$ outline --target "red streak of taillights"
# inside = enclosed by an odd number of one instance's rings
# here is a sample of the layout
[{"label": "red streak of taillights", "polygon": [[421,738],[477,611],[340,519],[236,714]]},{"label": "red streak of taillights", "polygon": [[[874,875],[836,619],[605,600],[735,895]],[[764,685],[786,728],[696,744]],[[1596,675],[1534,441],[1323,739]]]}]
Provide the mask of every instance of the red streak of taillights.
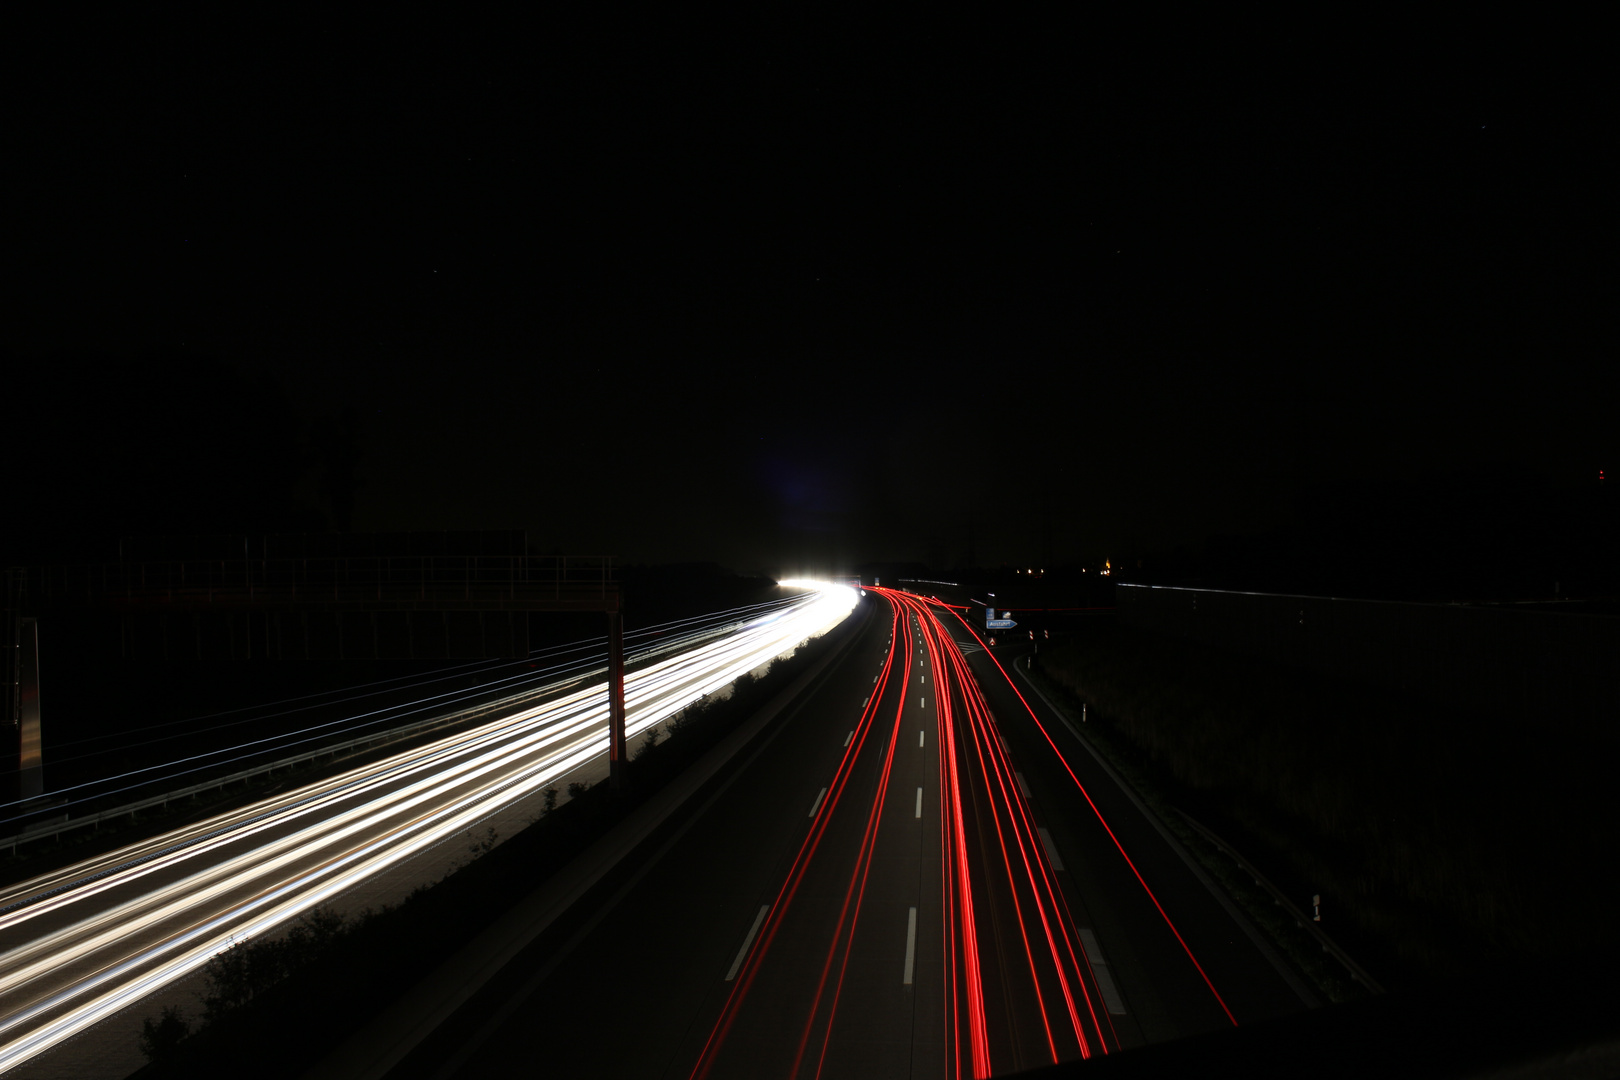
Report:
[{"label": "red streak of taillights", "polygon": [[[898,606],[895,611],[895,626],[891,631],[891,645],[875,688],[868,700],[849,746],[845,751],[828,792],[771,908],[759,939],[747,958],[726,1000],[691,1074],[692,1080],[700,1080],[708,1075],[742,1006],[810,864],[846,786],[860,751],[867,738],[893,668],[895,653],[893,643],[900,621]],[[902,674],[902,702],[909,682],[909,670]]]},{"label": "red streak of taillights", "polygon": [[[816,1076],[820,1075],[836,1016],[838,1004],[857,927],[884,806],[906,701],[904,683],[881,773],[877,790],[869,815],[855,869],[851,876],[832,941],[820,976],[810,1012],[807,1018],[789,1075],[796,1077],[810,1037],[828,976],[841,939],[846,915],[850,924],[817,1063]],[[910,640],[908,631],[908,658]]]},{"label": "red streak of taillights", "polygon": [[[1081,973],[1071,922],[1025,804],[1016,794],[1016,782],[991,714],[959,650],[936,622],[938,635],[951,646],[943,649],[963,686],[992,812],[1002,852],[1002,861],[1020,920],[1020,927],[1038,1001],[1044,1001],[1034,958],[1022,921],[1023,906],[1017,894],[1024,886],[1030,890],[1052,964],[1065,1004],[1067,1017],[1081,1056],[1089,1057],[1092,1049],[1075,999],[1074,988],[1078,984],[1094,1029],[1101,1033],[1094,1006]],[[1010,826],[1023,874],[1021,878],[1015,870],[1008,849],[1007,830]],[[1043,1023],[1054,1062],[1059,1058],[1042,1003]],[[995,808],[998,797],[1006,813]],[[1106,1040],[1098,1040],[1106,1053]]]},{"label": "red streak of taillights", "polygon": [[[1034,896],[1042,927],[1065,1000],[1071,1026],[1083,1057],[1090,1057],[1091,1048],[1078,1012],[1069,971],[1080,971],[1069,923],[1060,916],[1057,931],[1053,929],[1051,912],[1067,911],[1054,882],[1048,860],[1026,806],[1016,792],[1016,781],[1002,745],[994,730],[987,708],[974,685],[972,691],[983,713],[985,728],[984,743],[989,752],[991,768],[1003,802],[1008,808],[1015,841],[1019,851],[1027,882]],[[1094,1008],[1083,979],[1075,979],[1086,1002],[1094,1029],[1098,1027]],[[1060,933],[1063,938],[1061,949],[1057,937]]]},{"label": "red streak of taillights", "polygon": [[[988,811],[1007,884],[1048,1049],[1054,1063],[1062,1057],[1042,981],[1055,975],[1080,1054],[1088,1058],[1096,1046],[1105,1052],[1119,1038],[1105,1009],[1100,1018],[1092,990],[1097,983],[1030,810],[1019,792],[1007,750],[981,692],[957,644],[940,623],[931,606],[953,607],[884,589],[874,589],[894,604],[891,647],[877,684],[826,796],[783,884],[760,937],[722,1009],[692,1076],[706,1077],[750,991],[850,779],[853,766],[874,728],[877,707],[890,681],[896,656],[904,657],[898,708],[860,848],[797,1047],[790,1076],[799,1073],[831,981],[832,987],[816,1067],[818,1077],[826,1061],[860,917],[909,693],[911,657],[919,639],[931,662],[935,721],[939,734],[941,888],[943,896],[944,990],[953,1075],[988,1077],[992,1067],[964,789],[974,766],[985,785],[975,813]],[[1038,717],[1008,677],[1010,685],[1229,1019],[1230,1011]],[[1047,947],[1038,953],[1025,920],[1033,912]],[[996,863],[993,845],[985,851],[984,874]],[[984,643],[954,608],[953,612],[975,640]],[[914,636],[911,617],[916,616],[921,635]],[[987,650],[1005,679],[1008,673]],[[1043,975],[1048,957],[1053,969]]]},{"label": "red streak of taillights", "polygon": [[952,1069],[959,1078],[966,1071],[975,1078],[989,1077],[991,1065],[971,874],[966,843],[966,827],[960,787],[961,763],[956,737],[948,669],[939,663],[939,653],[930,634],[926,609],[911,596],[883,591],[910,615],[917,615],[925,645],[935,663],[935,721],[939,730],[940,760],[942,887],[944,903],[944,936],[946,971],[947,1018],[951,1029]]},{"label": "red streak of taillights", "polygon": [[938,625],[922,603],[901,595],[900,599],[917,618],[935,675],[935,710],[941,748],[942,842],[946,920],[946,954],[948,962],[953,1061],[957,1076],[963,1074],[963,1002],[966,1014],[966,1064],[973,1077],[989,1076],[991,1063],[982,974],[961,782],[964,754],[957,740],[952,684],[953,666],[941,661],[946,652],[937,638]]},{"label": "red streak of taillights", "polygon": [[946,752],[945,780],[948,810],[947,840],[951,857],[950,869],[957,912],[956,928],[959,935],[964,972],[960,989],[965,992],[968,1009],[968,1044],[973,1076],[977,1078],[990,1076],[990,1065],[981,972],[966,842],[966,831],[958,776],[960,768],[955,736],[947,707],[940,706],[942,737]]},{"label": "red streak of taillights", "polygon": [[1237,1027],[1237,1022],[1205,971],[1124,848],[1044,726],[1005,670],[967,621],[958,613],[953,612],[967,630],[982,647],[1001,673],[1085,799],[1100,823],[1203,980],[1230,1022]]},{"label": "red streak of taillights", "polygon": [[[984,777],[993,827],[997,837],[1003,867],[1007,876],[1014,912],[1027,962],[1048,1049],[1054,1065],[1059,1059],[1047,1012],[1035,959],[1024,923],[1023,907],[1019,899],[1018,881],[1015,876],[1007,848],[1006,838],[1000,812],[996,807],[995,791],[991,784],[991,763],[986,761],[984,742],[992,740],[993,732],[986,730],[983,716],[979,715],[971,693],[967,693],[969,729],[981,772]],[[1084,1047],[1084,1038],[1081,1034],[1081,1042]]]}]

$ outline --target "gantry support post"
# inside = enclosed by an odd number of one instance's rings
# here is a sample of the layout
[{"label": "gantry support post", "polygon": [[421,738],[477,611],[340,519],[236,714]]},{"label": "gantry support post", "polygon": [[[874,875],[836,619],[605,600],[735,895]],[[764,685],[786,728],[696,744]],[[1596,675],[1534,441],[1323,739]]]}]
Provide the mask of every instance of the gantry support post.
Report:
[{"label": "gantry support post", "polygon": [[17,796],[23,800],[38,798],[44,794],[42,758],[37,621],[33,618],[17,618],[15,623],[16,651],[14,662],[14,691],[11,724],[17,735],[19,772]]},{"label": "gantry support post", "polygon": [[624,673],[622,613],[616,610],[608,613],[609,629],[609,741],[610,781],[613,791],[623,790],[625,781],[626,737],[626,716],[624,694]]}]

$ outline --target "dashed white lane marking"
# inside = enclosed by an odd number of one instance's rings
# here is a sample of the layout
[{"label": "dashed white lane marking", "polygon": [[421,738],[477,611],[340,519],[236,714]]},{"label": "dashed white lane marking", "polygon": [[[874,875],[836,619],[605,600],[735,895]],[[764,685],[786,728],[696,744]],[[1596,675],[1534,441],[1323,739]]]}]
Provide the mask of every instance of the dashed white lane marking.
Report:
[{"label": "dashed white lane marking", "polygon": [[1092,931],[1088,929],[1078,929],[1079,933],[1097,983],[1103,997],[1109,1013],[1115,1015],[1126,1015],[1126,1010],[1111,976],[1108,966]]},{"label": "dashed white lane marking", "polygon": [[903,980],[903,985],[912,985],[914,968],[917,913],[917,907],[909,908],[907,940]]},{"label": "dashed white lane marking", "polygon": [[876,684],[878,680],[878,676],[874,676],[873,683]]},{"label": "dashed white lane marking", "polygon": [[919,731],[919,747],[923,747],[925,744],[925,730],[921,730],[923,731]]},{"label": "dashed white lane marking", "polygon": [[1038,831],[1044,848],[1051,864],[1056,871],[1064,871],[1064,866],[1046,828],[1040,827]]},{"label": "dashed white lane marking", "polygon": [[926,708],[926,699],[920,697],[919,702],[920,703],[919,708]]},{"label": "dashed white lane marking", "polygon": [[870,696],[863,700],[863,709],[869,704],[870,700]]},{"label": "dashed white lane marking", "polygon": [[915,816],[917,818],[921,818],[922,813],[923,790],[920,786],[917,790]]},{"label": "dashed white lane marking", "polygon": [[1024,777],[1021,773],[1014,772],[1019,787],[1023,795],[1026,800],[1032,800],[1032,797]]},{"label": "dashed white lane marking", "polygon": [[725,977],[725,981],[732,981],[739,971],[758,932],[769,910],[768,906],[762,906],[732,964]]},{"label": "dashed white lane marking", "polygon": [[813,818],[816,814],[827,792],[827,788],[822,788],[809,812],[807,816]]},{"label": "dashed white lane marking", "polygon": [[843,745],[847,748],[852,740],[853,734],[852,730],[846,737],[845,743]]}]

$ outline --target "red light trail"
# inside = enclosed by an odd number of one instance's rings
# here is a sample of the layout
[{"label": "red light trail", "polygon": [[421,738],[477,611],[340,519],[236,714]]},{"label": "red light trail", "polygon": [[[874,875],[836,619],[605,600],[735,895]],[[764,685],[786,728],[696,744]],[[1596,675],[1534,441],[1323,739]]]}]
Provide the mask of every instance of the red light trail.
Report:
[{"label": "red light trail", "polygon": [[[1080,781],[1047,730],[991,652],[986,648],[986,653],[1002,674],[1071,779],[1082,794],[1119,852],[1144,890],[1229,1020],[1236,1027],[1237,1021],[1182,936],[1106,821],[1085,787]],[[970,634],[983,646],[983,641],[958,613],[958,618]]]},{"label": "red light trail", "polygon": [[[946,752],[941,761],[942,786],[951,793],[942,826],[944,842],[954,857],[948,863],[948,956],[960,957],[959,977],[951,979],[952,1017],[967,1017],[966,1072],[975,1077],[990,1076],[996,1058],[1007,1055],[1010,1030],[993,1047],[986,1018],[985,983],[979,945],[982,914],[975,893],[1010,899],[1022,962],[1017,986],[1002,985],[999,1011],[1008,1012],[1014,1000],[1032,996],[1047,1063],[1089,1056],[1098,1048],[1107,1049],[1078,959],[1083,954],[1050,865],[1020,794],[999,731],[961,652],[925,602],[902,594],[894,598],[918,618],[939,685],[939,721]],[[956,1036],[958,1075],[964,1074],[961,1033]],[[1006,983],[1014,968],[1005,961],[998,966]],[[1006,1061],[998,1071],[1028,1063]]]},{"label": "red light trail", "polygon": [[[756,942],[749,949],[690,1074],[694,1080],[742,1070],[746,1054],[726,1055],[726,1043],[747,1011],[746,1030],[766,1023],[794,1031],[789,1077],[820,1076],[839,1055],[837,1032],[855,948],[862,921],[886,812],[909,801],[889,798],[904,721],[918,718],[937,740],[938,812],[923,828],[936,830],[940,880],[922,882],[923,890],[938,889],[937,938],[943,950],[940,998],[948,1075],[974,1078],[1106,1053],[1121,1046],[1071,908],[996,721],[958,643],[938,620],[939,601],[869,586],[893,606],[889,648],[830,784],[812,809],[812,821],[774,895]],[[791,961],[778,946],[798,933],[784,930],[811,867],[816,865],[824,943],[817,945],[813,967]],[[1028,713],[1229,1020],[1230,1010],[1032,709]],[[771,1004],[749,1009],[761,986],[772,984]],[[838,843],[823,843],[834,820],[844,821]],[[784,993],[795,1002],[790,1017],[781,1014]],[[922,817],[923,791],[919,787],[916,818]],[[983,646],[959,611],[951,611]]]},{"label": "red light trail", "polygon": [[[793,901],[847,787],[855,765],[870,734],[894,668],[896,650],[892,645],[826,796],[817,809],[809,834],[801,845],[770,912],[759,941],[749,955],[691,1074],[694,1080],[709,1076],[723,1045],[745,1003],[789,911]],[[817,1013],[826,975],[826,968],[796,1053],[792,1076],[796,1074]],[[909,647],[910,627],[900,619],[897,608],[893,617],[892,637],[897,642],[903,633]],[[827,965],[831,964],[841,938],[844,942],[846,958],[853,935],[853,925],[849,935],[836,934],[829,949]],[[909,665],[902,665],[900,709],[896,714],[897,731],[909,684]],[[869,835],[881,806],[885,786],[880,786],[879,798],[874,802],[868,828]],[[869,865],[870,859],[867,842],[863,842],[861,858],[857,860],[857,874],[862,864]],[[896,740],[891,737],[884,780]],[[848,896],[840,919],[840,931],[848,910]],[[828,1018],[829,1034],[832,1018]]]}]

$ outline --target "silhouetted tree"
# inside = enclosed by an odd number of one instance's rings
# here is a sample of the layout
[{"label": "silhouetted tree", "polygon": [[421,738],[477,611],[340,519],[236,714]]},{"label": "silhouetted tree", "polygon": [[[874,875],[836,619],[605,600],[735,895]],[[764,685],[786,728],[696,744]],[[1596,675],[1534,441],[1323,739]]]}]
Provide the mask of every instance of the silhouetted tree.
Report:
[{"label": "silhouetted tree", "polygon": [[191,1033],[190,1026],[176,1005],[164,1006],[157,1021],[149,1017],[143,1020],[139,1049],[148,1060],[156,1060],[169,1054],[177,1044]]}]

